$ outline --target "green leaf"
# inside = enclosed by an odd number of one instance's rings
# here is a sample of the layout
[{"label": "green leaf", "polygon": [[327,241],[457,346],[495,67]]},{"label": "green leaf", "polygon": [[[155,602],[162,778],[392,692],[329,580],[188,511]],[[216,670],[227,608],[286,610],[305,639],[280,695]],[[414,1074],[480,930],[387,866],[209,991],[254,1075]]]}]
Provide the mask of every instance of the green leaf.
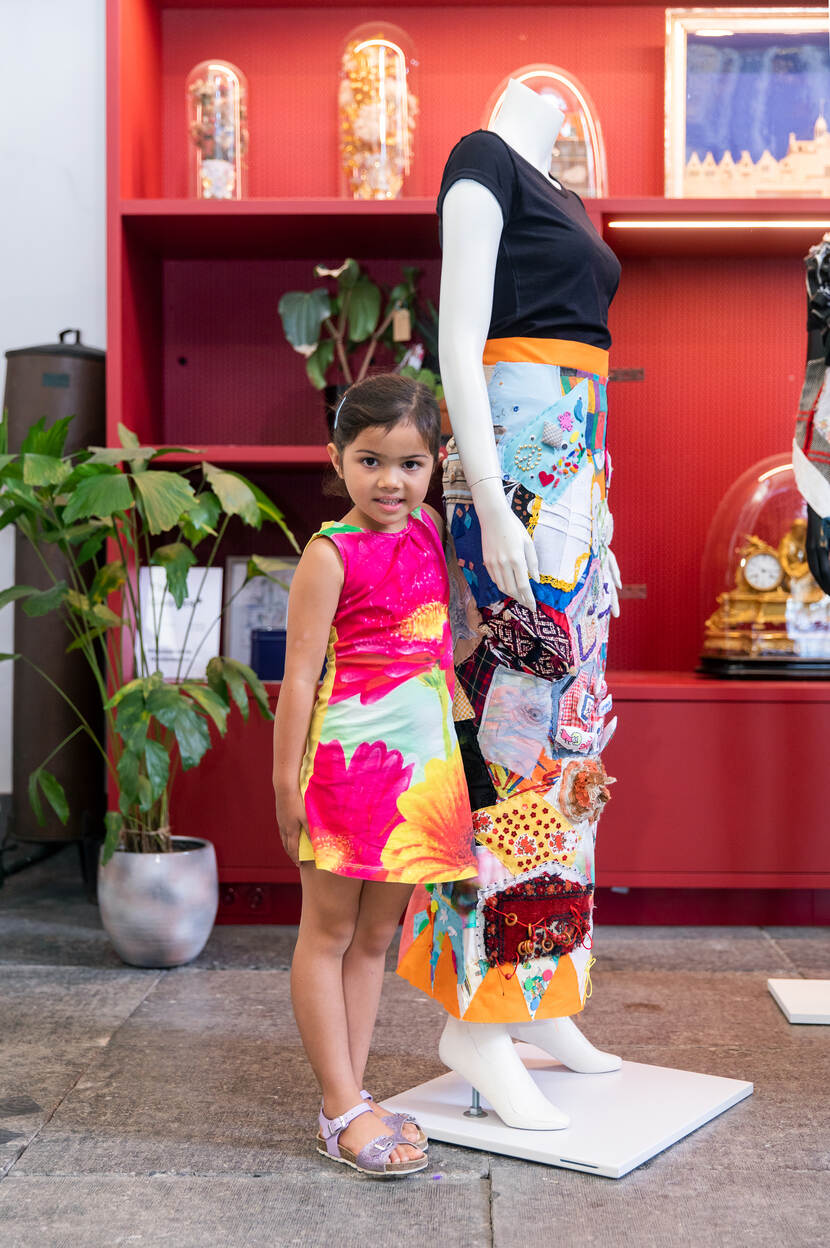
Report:
[{"label": "green leaf", "polygon": [[126,570],[123,562],[119,559],[106,564],[97,571],[89,589],[89,597],[92,602],[105,600],[110,594],[119,590],[126,580]]},{"label": "green leaf", "polygon": [[136,803],[138,796],[139,764],[139,756],[131,750],[125,748],[117,764],[117,770],[119,790],[119,806],[123,814],[127,814],[130,807]]},{"label": "green leaf", "polygon": [[[329,274],[332,276],[336,276],[338,281],[338,288],[340,292],[351,290],[360,278],[361,272],[359,264],[353,258],[347,258],[339,269]],[[318,275],[325,275],[322,269]]]},{"label": "green leaf", "polygon": [[105,705],[105,709],[110,709],[116,707],[125,699],[132,696],[136,691],[140,692],[142,699],[150,694],[153,689],[162,687],[162,679],[160,675],[157,681],[154,676],[149,678],[138,677],[128,682],[115,691]]},{"label": "green leaf", "polygon": [[294,549],[300,554],[300,548],[293,533],[287,525],[283,514],[268,496],[253,482],[239,474],[234,474],[244,481],[255,497],[262,517],[271,522],[277,524],[287,538]]},{"label": "green leaf", "polygon": [[173,688],[168,687],[163,689],[154,689],[147,699],[146,708],[162,725],[174,731],[179,749],[183,768],[188,769],[197,765],[211,745],[209,730],[203,718],[193,707],[191,702]]},{"label": "green leaf", "polygon": [[123,821],[121,814],[117,811],[108,811],[104,818],[106,833],[102,849],[101,860],[102,865],[106,865],[112,857],[119,844]]},{"label": "green leaf", "polygon": [[278,304],[278,309],[286,338],[292,347],[306,358],[313,352],[320,338],[321,328],[324,321],[331,313],[331,307],[329,293],[325,288],[319,288],[308,292],[289,292],[283,295]]},{"label": "green leaf", "polygon": [[116,731],[125,741],[132,740],[137,727],[142,730],[140,749],[135,747],[137,753],[141,752],[149,723],[149,714],[145,707],[145,694],[143,688],[132,687],[120,700],[117,706],[116,719]]},{"label": "green leaf", "polygon": [[73,491],[64,509],[63,516],[63,524],[69,524],[77,519],[92,516],[108,519],[116,513],[130,510],[134,505],[128,477],[118,470],[100,472],[81,481]]},{"label": "green leaf", "polygon": [[222,513],[221,505],[215,495],[209,490],[205,489],[198,493],[194,501],[182,519],[182,532],[187,541],[195,545],[206,537],[216,535],[216,529]]},{"label": "green leaf", "polygon": [[28,785],[28,793],[30,804],[37,822],[39,826],[44,826],[46,821],[40,796],[38,789],[38,770],[29,774]]},{"label": "green leaf", "polygon": [[14,585],[0,592],[0,609],[12,602],[17,600],[39,592],[35,587],[22,585]]},{"label": "green leaf", "polygon": [[123,463],[128,463],[136,470],[141,470],[159,453],[157,448],[149,446],[137,446],[133,448],[93,446],[89,448],[90,454],[86,462],[90,464],[110,466],[117,466]]},{"label": "green leaf", "polygon": [[361,276],[352,289],[347,316],[349,337],[354,342],[362,342],[369,338],[376,328],[379,320],[381,305],[381,293],[379,287],[365,276]]},{"label": "green leaf", "polygon": [[28,782],[28,791],[30,803],[40,826],[44,825],[46,821],[39,791],[41,789],[49,804],[64,826],[69,818],[69,808],[64,789],[60,782],[43,767],[39,767],[30,774]]},{"label": "green leaf", "polygon": [[195,497],[192,485],[180,474],[167,470],[151,471],[135,471],[131,476],[135,484],[150,534],[159,534],[177,525],[184,512],[188,511]]},{"label": "green leaf", "polygon": [[327,337],[322,340],[306,361],[306,372],[313,386],[321,391],[326,385],[326,373],[334,358],[335,346],[333,338]]},{"label": "green leaf", "polygon": [[75,416],[69,416],[57,419],[47,430],[45,426],[45,415],[29,427],[20,449],[22,454],[32,453],[49,456],[62,456],[69,427]]},{"label": "green leaf", "polygon": [[277,572],[290,570],[296,568],[296,562],[268,556],[253,555],[249,558],[246,569],[246,582],[259,577],[264,577],[274,582],[284,588],[288,588],[288,584],[279,578]]},{"label": "green leaf", "polygon": [[103,602],[91,603],[87,596],[70,589],[65,596],[66,604],[77,614],[92,621],[99,628],[119,627],[127,622]]},{"label": "green leaf", "polygon": [[56,777],[41,767],[37,772],[39,783],[48,802],[63,825],[67,823],[69,815],[69,806],[63,786]]},{"label": "green leaf", "polygon": [[118,422],[117,429],[120,443],[122,447],[129,449],[134,449],[139,447],[140,443],[136,434],[121,422]]},{"label": "green leaf", "polygon": [[4,652],[0,652],[0,662],[7,661],[14,661],[20,658],[22,656],[18,653]]},{"label": "green leaf", "polygon": [[196,562],[196,557],[190,548],[183,543],[179,542],[159,547],[153,552],[150,563],[165,568],[167,586],[177,608],[181,608],[187,595],[187,581],[188,571]]},{"label": "green leaf", "polygon": [[61,605],[67,593],[67,586],[65,581],[61,580],[47,590],[43,591],[36,591],[28,597],[23,606],[23,611],[27,616],[36,618],[47,614]]},{"label": "green leaf", "polygon": [[251,486],[239,475],[216,467],[208,463],[202,463],[202,469],[225,512],[231,515],[239,515],[243,522],[254,527],[260,527],[261,517],[259,505]]},{"label": "green leaf", "polygon": [[181,688],[188,693],[201,709],[208,714],[220,733],[224,736],[227,726],[227,717],[230,709],[227,704],[214,689],[200,682],[187,680],[182,683]]},{"label": "green leaf", "polygon": [[72,465],[63,459],[47,455],[31,453],[22,456],[23,470],[23,479],[25,484],[35,487],[58,485],[69,477],[72,471]]},{"label": "green leaf", "polygon": [[249,699],[246,686],[250,688],[252,694],[265,718],[273,719],[268,702],[268,696],[263,684],[250,667],[230,658],[221,656],[210,659],[207,668],[208,685],[223,697],[226,690],[238,707],[244,719],[248,719]]},{"label": "green leaf", "polygon": [[83,543],[75,558],[76,563],[80,566],[92,559],[97,555],[105,543],[110,531],[109,528],[100,529]]},{"label": "green leaf", "polygon": [[144,754],[153,802],[162,795],[167,785],[169,777],[169,756],[164,747],[157,741],[149,739],[146,741]]}]

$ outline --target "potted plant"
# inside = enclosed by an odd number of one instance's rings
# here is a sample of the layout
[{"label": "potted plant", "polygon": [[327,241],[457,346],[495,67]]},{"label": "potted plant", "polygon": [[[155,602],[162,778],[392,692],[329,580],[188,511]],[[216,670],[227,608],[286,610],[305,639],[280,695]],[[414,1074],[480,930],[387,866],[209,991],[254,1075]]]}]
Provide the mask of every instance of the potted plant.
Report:
[{"label": "potted plant", "polygon": [[286,338],[293,348],[305,357],[307,375],[317,390],[329,389],[328,405],[333,407],[337,390],[365,378],[380,344],[390,350],[399,370],[428,384],[439,399],[444,398],[437,372],[420,368],[424,355],[411,347],[412,325],[418,312],[417,267],[403,267],[403,281],[386,291],[363,271],[355,260],[347,259],[339,268],[330,269],[318,264],[314,270],[315,276],[329,279],[335,288],[319,287],[312,290],[287,292],[280,300],[278,308]]},{"label": "potted plant", "polygon": [[[208,841],[173,836],[168,819],[170,794],[178,769],[197,767],[211,747],[210,725],[224,735],[233,704],[247,718],[251,696],[266,719],[271,717],[265,689],[250,667],[229,658],[214,657],[207,663],[206,679],[195,679],[181,658],[172,679],[163,677],[158,660],[163,611],[170,600],[180,609],[188,593],[188,573],[199,563],[200,582],[186,624],[192,626],[201,584],[214,562],[232,517],[258,529],[264,521],[275,523],[298,548],[279,510],[255,485],[238,474],[206,463],[177,471],[156,466],[174,448],[141,446],[133,433],[119,425],[121,446],[63,454],[70,416],[46,428],[43,418],[31,426],[18,454],[8,454],[6,420],[0,426],[0,528],[13,524],[40,556],[49,587],[14,585],[0,592],[0,606],[18,599],[27,615],[56,614],[65,629],[69,648],[82,652],[101,697],[103,732],[70,703],[79,721],[70,737],[84,732],[106,768],[111,801],[100,858],[99,892],[102,920],[121,958],[135,965],[177,965],[198,955],[211,931],[218,899],[215,853]],[[69,738],[60,743],[30,776],[28,795],[40,821],[45,801],[63,822],[69,815],[66,793],[48,765]],[[162,580],[160,595],[141,593],[142,571],[151,567]],[[277,561],[253,557],[246,576],[273,575]]]}]

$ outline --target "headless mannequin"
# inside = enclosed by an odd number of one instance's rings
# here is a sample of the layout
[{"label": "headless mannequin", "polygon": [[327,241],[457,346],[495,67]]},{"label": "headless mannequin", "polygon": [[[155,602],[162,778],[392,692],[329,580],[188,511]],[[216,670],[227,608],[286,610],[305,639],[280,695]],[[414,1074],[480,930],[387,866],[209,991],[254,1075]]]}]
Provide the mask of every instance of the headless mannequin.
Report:
[{"label": "headless mannequin", "polygon": [[[460,180],[449,189],[443,204],[443,252],[440,295],[439,348],[441,375],[457,447],[481,527],[483,560],[497,587],[533,611],[536,603],[529,581],[539,577],[536,553],[528,533],[505,499],[482,360],[490,323],[498,249],[503,226],[502,211],[493,193],[476,181]],[[517,1038],[533,1043],[572,1070],[581,1073],[599,1073],[619,1069],[622,1059],[595,1049],[568,1017],[513,1024],[465,1022],[449,1016],[439,1047],[440,1059],[478,1089],[508,1126],[533,1130],[565,1128],[570,1122],[540,1091],[518,1056],[512,1041]],[[491,128],[515,151],[547,177],[552,149],[564,115],[543,97],[512,79],[500,111]]]}]

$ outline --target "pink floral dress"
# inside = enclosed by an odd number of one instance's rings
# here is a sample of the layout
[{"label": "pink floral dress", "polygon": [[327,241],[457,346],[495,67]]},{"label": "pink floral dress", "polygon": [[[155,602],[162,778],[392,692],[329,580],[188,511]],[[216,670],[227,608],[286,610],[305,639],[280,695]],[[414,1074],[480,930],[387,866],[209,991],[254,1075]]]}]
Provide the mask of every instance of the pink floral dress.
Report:
[{"label": "pink floral dress", "polygon": [[327,523],[311,540],[325,537],[336,545],[344,566],[344,583],[329,639],[326,672],[314,707],[301,775],[309,832],[301,837],[299,857],[333,873],[362,879],[406,883],[434,883],[471,877],[476,871],[471,813],[463,765],[452,719],[454,672],[448,613],[448,575],[438,532],[427,512],[418,507],[400,532],[371,532],[343,523]]}]

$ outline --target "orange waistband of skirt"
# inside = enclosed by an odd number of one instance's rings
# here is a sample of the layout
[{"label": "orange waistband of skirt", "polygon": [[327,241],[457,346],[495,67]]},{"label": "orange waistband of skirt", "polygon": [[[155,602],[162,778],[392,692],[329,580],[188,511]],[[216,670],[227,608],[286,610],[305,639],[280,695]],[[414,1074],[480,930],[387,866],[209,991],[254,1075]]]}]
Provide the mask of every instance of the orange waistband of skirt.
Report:
[{"label": "orange waistband of skirt", "polygon": [[500,362],[515,363],[530,362],[556,365],[607,377],[609,369],[609,352],[591,345],[569,340],[527,337],[489,338],[484,345],[483,365],[494,365]]}]

